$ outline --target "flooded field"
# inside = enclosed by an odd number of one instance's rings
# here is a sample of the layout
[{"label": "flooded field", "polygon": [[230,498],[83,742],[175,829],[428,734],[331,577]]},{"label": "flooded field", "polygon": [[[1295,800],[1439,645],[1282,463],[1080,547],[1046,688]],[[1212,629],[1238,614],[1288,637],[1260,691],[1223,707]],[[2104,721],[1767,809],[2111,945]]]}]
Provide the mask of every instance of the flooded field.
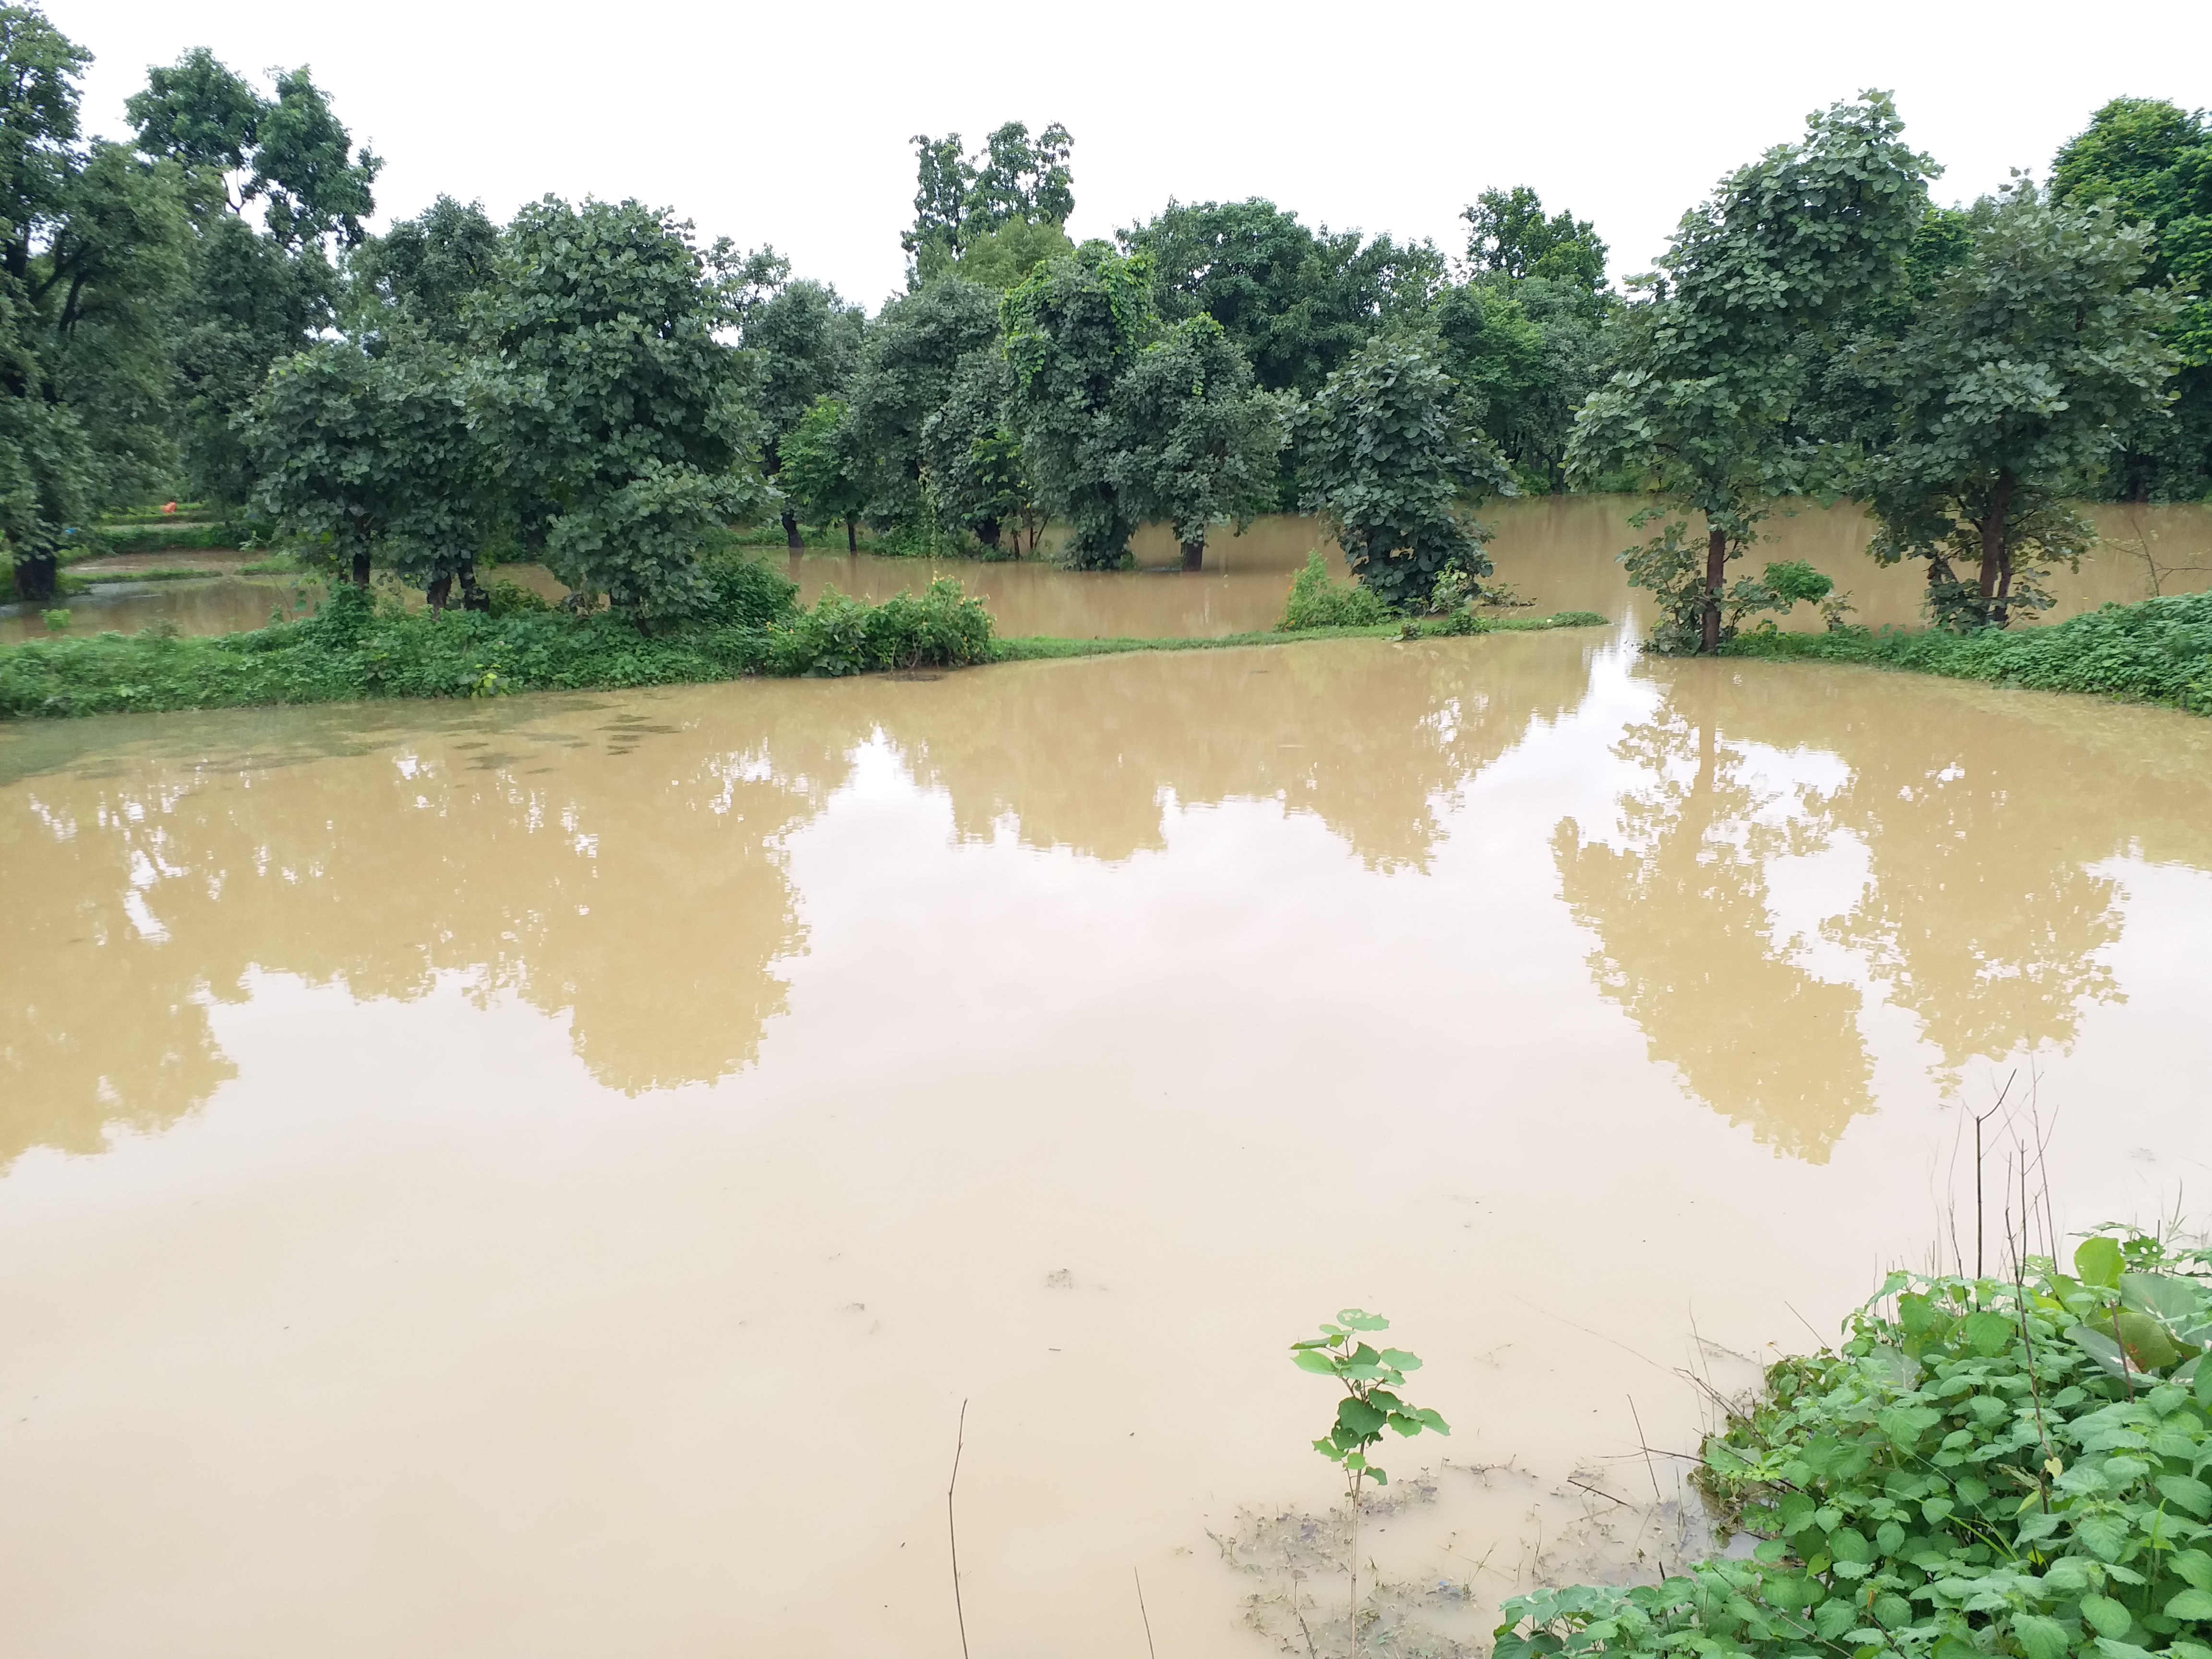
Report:
[{"label": "flooded field", "polygon": [[1500,1595],[1560,1573],[1650,1574],[1686,1547],[1676,1464],[1637,1448],[1692,1449],[1703,1413],[1685,1370],[1734,1389],[1960,1228],[1960,1135],[2011,1085],[1993,1143],[2041,1126],[2062,1226],[2202,1206],[2212,1123],[2212,723],[2166,712],[1812,665],[1639,664],[1629,616],[1531,541],[1519,568],[1502,571],[1541,603],[1623,616],[1613,630],[1036,663],[933,677],[27,726],[0,731],[0,849],[15,906],[0,971],[0,1595],[16,1650],[49,1656],[957,1654],[945,1499],[964,1401],[957,1540],[975,1659],[1146,1652],[1267,1655],[1291,1605],[1333,1472],[1307,1448],[1334,1401],[1283,1350],[1347,1303],[1387,1312],[1454,1437],[1393,1449],[1418,1504],[1374,1522],[1376,1560],[1423,1618],[1470,1636]]},{"label": "flooded field", "polygon": [[[852,596],[876,599],[948,575],[987,602],[1006,635],[1203,637],[1271,629],[1280,615],[1290,578],[1318,546],[1342,574],[1341,556],[1315,520],[1276,515],[1260,520],[1242,537],[1218,531],[1209,544],[1203,572],[1184,573],[1177,545],[1161,526],[1148,526],[1132,543],[1137,570],[1074,575],[1042,560],[988,563],[973,560],[931,561],[813,552],[789,561],[776,549],[757,550],[790,570],[807,603],[831,585]],[[1636,603],[1615,556],[1644,534],[1626,524],[1635,503],[1620,497],[1566,497],[1496,502],[1486,512],[1498,578],[1543,610],[1590,609],[1617,618]],[[2100,506],[2086,509],[2105,538],[2077,573],[2060,570],[2051,580],[2058,618],[2100,605],[2212,587],[2212,510],[2200,506]],[[1923,571],[1876,567],[1865,555],[1869,526],[1857,509],[1806,507],[1770,520],[1771,539],[1744,562],[1747,574],[1771,559],[1808,560],[1853,597],[1856,620],[1875,625],[1920,626]],[[273,608],[302,604],[295,579],[228,577],[214,580],[118,587],[69,599],[72,632],[133,631],[166,616],[187,634],[228,632],[264,625]],[[47,635],[40,607],[0,607],[0,644]],[[567,591],[542,567],[520,565],[493,572],[556,599]],[[1788,627],[1819,627],[1809,605]]]}]

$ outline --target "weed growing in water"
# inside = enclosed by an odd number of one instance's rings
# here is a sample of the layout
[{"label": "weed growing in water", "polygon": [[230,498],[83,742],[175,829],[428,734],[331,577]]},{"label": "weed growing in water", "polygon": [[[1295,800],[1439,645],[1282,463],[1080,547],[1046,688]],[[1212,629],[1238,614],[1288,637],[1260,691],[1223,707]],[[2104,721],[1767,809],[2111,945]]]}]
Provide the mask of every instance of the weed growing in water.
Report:
[{"label": "weed growing in water", "polygon": [[1396,620],[1396,613],[1370,589],[1355,581],[1339,582],[1332,579],[1322,554],[1315,550],[1292,582],[1287,594],[1284,613],[1277,626],[1278,632],[1323,628],[1376,626]]},{"label": "weed growing in water", "polygon": [[1429,1430],[1449,1436],[1450,1427],[1435,1410],[1413,1407],[1396,1391],[1403,1388],[1406,1371],[1420,1368],[1421,1360],[1410,1352],[1395,1348],[1375,1349],[1362,1336],[1389,1328],[1388,1319],[1349,1308],[1320,1327],[1322,1335],[1291,1344],[1292,1361],[1302,1370],[1335,1379],[1346,1389],[1329,1433],[1312,1443],[1316,1450],[1340,1467],[1346,1474],[1346,1512],[1350,1534],[1350,1640],[1355,1659],[1358,1650],[1358,1525],[1361,1488],[1366,1480],[1387,1486],[1389,1475],[1368,1456],[1386,1428],[1408,1438]]}]

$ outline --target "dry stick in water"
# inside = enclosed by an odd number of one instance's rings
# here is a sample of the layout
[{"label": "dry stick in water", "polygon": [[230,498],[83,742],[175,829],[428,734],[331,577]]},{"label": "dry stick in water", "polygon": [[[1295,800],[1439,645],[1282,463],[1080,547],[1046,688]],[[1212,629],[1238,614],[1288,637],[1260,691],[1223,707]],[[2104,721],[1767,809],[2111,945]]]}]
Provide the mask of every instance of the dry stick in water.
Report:
[{"label": "dry stick in water", "polygon": [[964,1626],[964,1613],[960,1588],[957,1559],[957,1529],[954,1516],[954,1496],[961,1454],[964,1447],[964,1415],[968,1401],[963,1398],[959,1416],[956,1443],[956,1454],[947,1492],[948,1532],[951,1547],[952,1579],[963,1659],[968,1659],[968,1646]]},{"label": "dry stick in water", "polygon": [[1152,1655],[1152,1659],[1157,1659],[1156,1650],[1150,1628],[1148,1613],[1146,1609],[1142,1591],[1140,1573],[1133,1566],[1133,1577],[1135,1580],[1137,1594],[1147,1640],[1148,1655]]},{"label": "dry stick in water", "polygon": [[[1654,1516],[1664,1505],[1647,1437],[1641,1425],[1640,1418],[1632,1395],[1627,1396],[1637,1430],[1638,1443],[1643,1450],[1655,1498]],[[1659,1557],[1659,1566],[1662,1583],[1667,1577],[1662,1553]]]}]

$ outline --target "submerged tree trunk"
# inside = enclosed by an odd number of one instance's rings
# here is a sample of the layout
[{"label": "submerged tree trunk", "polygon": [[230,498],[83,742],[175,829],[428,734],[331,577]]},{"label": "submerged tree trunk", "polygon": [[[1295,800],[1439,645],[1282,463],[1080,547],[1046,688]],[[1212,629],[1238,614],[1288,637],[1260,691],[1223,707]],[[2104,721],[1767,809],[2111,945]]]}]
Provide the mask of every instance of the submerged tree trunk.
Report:
[{"label": "submerged tree trunk", "polygon": [[454,579],[450,574],[441,574],[428,583],[426,587],[426,599],[433,613],[441,614],[447,609],[452,592]]},{"label": "submerged tree trunk", "polygon": [[1997,628],[2006,626],[2012,564],[2007,543],[2008,503],[2017,481],[2009,469],[2001,471],[1978,526],[1982,557],[1978,584],[1984,617]]},{"label": "submerged tree trunk", "polygon": [[488,612],[490,607],[489,593],[477,580],[473,558],[461,562],[458,577],[463,609],[468,611]]},{"label": "submerged tree trunk", "polygon": [[1206,542],[1203,531],[1195,540],[1182,540],[1181,546],[1183,569],[1187,574],[1202,571]]},{"label": "submerged tree trunk", "polygon": [[857,523],[855,516],[848,514],[845,520],[845,524],[848,532],[848,554],[857,554]]},{"label": "submerged tree trunk", "polygon": [[52,552],[15,555],[13,563],[13,573],[17,598],[27,601],[46,602],[58,597],[58,559]]},{"label": "submerged tree trunk", "polygon": [[781,514],[781,522],[786,534],[787,549],[791,553],[797,554],[802,552],[804,545],[799,522],[793,511],[787,507]]},{"label": "submerged tree trunk", "polygon": [[365,550],[358,550],[352,555],[350,573],[352,584],[357,587],[366,589],[370,584],[370,555]]},{"label": "submerged tree trunk", "polygon": [[1001,522],[994,518],[986,518],[978,521],[975,526],[975,532],[981,544],[994,556],[1000,552],[1002,531]]},{"label": "submerged tree trunk", "polygon": [[1727,533],[1721,528],[1709,528],[1705,577],[1705,592],[1700,631],[1700,653],[1716,653],[1720,641],[1721,623],[1721,598],[1724,584],[1728,544]]}]

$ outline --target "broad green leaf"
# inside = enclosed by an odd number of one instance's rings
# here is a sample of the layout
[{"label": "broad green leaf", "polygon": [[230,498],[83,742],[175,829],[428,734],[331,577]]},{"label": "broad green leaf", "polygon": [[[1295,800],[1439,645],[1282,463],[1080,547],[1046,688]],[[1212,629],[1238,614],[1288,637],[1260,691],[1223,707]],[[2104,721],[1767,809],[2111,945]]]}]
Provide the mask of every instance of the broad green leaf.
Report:
[{"label": "broad green leaf", "polygon": [[1335,1366],[1331,1360],[1322,1354],[1308,1350],[1293,1353],[1293,1362],[1299,1369],[1321,1375],[1332,1376],[1335,1375]]},{"label": "broad green leaf", "polygon": [[1930,1407],[1899,1406],[1891,1407],[1878,1413],[1875,1420],[1881,1431],[1902,1449],[1911,1450],[1923,1433],[1941,1420],[1941,1413]]},{"label": "broad green leaf", "polygon": [[1422,1363],[1419,1357],[1408,1352],[1394,1348],[1385,1348],[1381,1351],[1381,1358],[1383,1362],[1401,1370],[1409,1371],[1420,1369]]},{"label": "broad green leaf", "polygon": [[2100,1634],[2117,1640],[2126,1636],[2133,1623],[2132,1615],[2124,1604],[2105,1595],[2091,1593],[2081,1597],[2080,1603],[2082,1618]]},{"label": "broad green leaf", "polygon": [[2193,1548],[2175,1553],[2169,1559],[2167,1565],[2170,1570],[2186,1583],[2201,1590],[2212,1590],[2212,1558],[2201,1549]]},{"label": "broad green leaf", "polygon": [[2130,1527],[2124,1517],[2109,1515],[2096,1515],[2085,1517],[2076,1522],[2075,1534],[2096,1556],[2107,1562],[2117,1560],[2126,1547]]},{"label": "broad green leaf", "polygon": [[1989,1311],[1978,1311],[1967,1316],[1962,1324],[1967,1343],[1978,1355],[1993,1356],[2002,1352],[2012,1340],[2017,1328],[2014,1321],[2002,1315]]},{"label": "broad green leaf", "polygon": [[2094,1237],[2085,1240],[2074,1255],[2076,1270],[2084,1284],[2110,1290],[2118,1288],[2124,1267],[2124,1258],[2119,1244],[2109,1237]]},{"label": "broad green leaf", "polygon": [[2157,1478],[2154,1483],[2157,1490],[2170,1502],[2201,1519],[2212,1514],[2212,1486],[2194,1476],[2166,1475]]},{"label": "broad green leaf", "polygon": [[2164,1609],[2170,1617],[2195,1620],[2212,1620],[2212,1594],[2202,1589],[2191,1588],[2181,1591],[2168,1600]]},{"label": "broad green leaf", "polygon": [[2022,1614],[2014,1617],[2012,1626],[2014,1633],[2027,1659],[2063,1659],[2071,1644],[2066,1628],[2056,1620],[2046,1616]]},{"label": "broad green leaf", "polygon": [[1363,1437],[1380,1431],[1387,1420],[1387,1413],[1356,1398],[1348,1396],[1339,1402],[1337,1412],[1339,1423],[1345,1428]]},{"label": "broad green leaf", "polygon": [[2130,1364],[2139,1373],[2158,1370],[2178,1363],[2183,1356],[2165,1326],[2150,1315],[2124,1311],[2115,1316],[2114,1324],[2119,1340],[2125,1346]]},{"label": "broad green leaf", "polygon": [[1337,1316],[1338,1323],[1351,1331],[1376,1331],[1389,1328],[1389,1322],[1382,1316],[1370,1315],[1358,1309],[1348,1309],[1340,1311]]},{"label": "broad green leaf", "polygon": [[2172,1275],[2123,1273],[2118,1283],[2124,1307],[2156,1316],[2170,1325],[2178,1325],[2198,1314],[2205,1301],[2203,1292],[2187,1281]]}]

